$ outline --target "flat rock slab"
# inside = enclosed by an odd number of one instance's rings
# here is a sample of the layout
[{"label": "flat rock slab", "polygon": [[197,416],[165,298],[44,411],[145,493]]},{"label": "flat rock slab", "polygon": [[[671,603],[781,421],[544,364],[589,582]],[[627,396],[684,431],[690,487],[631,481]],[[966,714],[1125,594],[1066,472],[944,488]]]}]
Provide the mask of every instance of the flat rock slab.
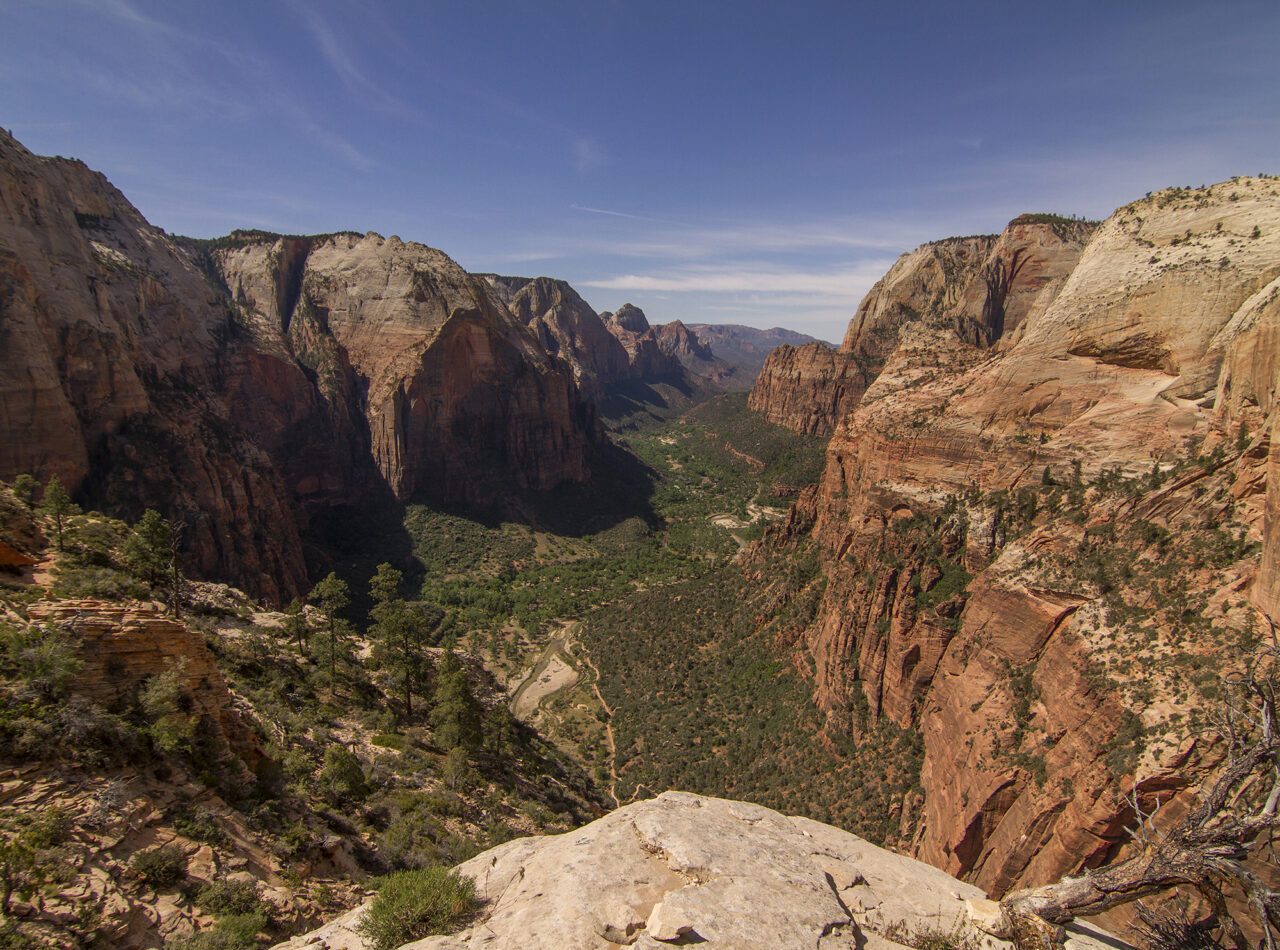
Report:
[{"label": "flat rock slab", "polygon": [[[505,843],[459,866],[459,871],[475,880],[482,907],[480,915],[459,934],[427,938],[407,945],[405,950],[584,950],[627,946],[642,950],[695,945],[710,950],[853,950],[866,947],[895,948],[911,934],[966,934],[979,946],[1000,950],[1013,947],[973,929],[968,908],[986,900],[984,892],[920,862],[885,851],[847,832],[808,819],[788,817],[760,806],[669,791],[654,799],[626,806],[578,830],[555,836],[519,839]],[[353,930],[364,910],[359,908],[319,930],[279,946],[277,950],[366,950]],[[1100,941],[1082,933],[1067,940],[1070,950],[1112,950],[1122,944]]]}]

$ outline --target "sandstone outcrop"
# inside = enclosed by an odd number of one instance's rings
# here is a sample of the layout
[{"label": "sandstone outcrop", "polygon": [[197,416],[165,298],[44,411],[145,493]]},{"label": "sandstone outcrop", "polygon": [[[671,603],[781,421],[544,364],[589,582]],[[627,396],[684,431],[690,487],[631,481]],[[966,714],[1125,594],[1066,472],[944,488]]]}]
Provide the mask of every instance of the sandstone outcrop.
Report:
[{"label": "sandstone outcrop", "polygon": [[748,397],[748,407],[763,414],[768,421],[807,435],[830,436],[837,424],[858,402],[870,381],[870,368],[852,353],[846,353],[816,341],[796,347],[784,343],[770,353]]},{"label": "sandstone outcrop", "polygon": [[609,332],[600,318],[567,282],[541,277],[526,283],[506,301],[513,314],[534,332],[545,351],[566,361],[572,367],[575,378],[583,392],[598,403],[603,399],[607,385],[633,377],[629,355],[617,338]]},{"label": "sandstone outcrop", "polygon": [[584,401],[563,366],[554,360],[485,285],[436,249],[373,234],[254,240],[249,233],[233,246],[212,249],[215,264],[230,293],[263,335],[280,337],[319,378],[322,391],[331,404],[351,406],[350,392],[358,390],[371,454],[383,479],[401,500],[420,492],[444,501],[487,501],[503,489],[545,491],[565,481],[586,481],[590,449],[602,439],[592,406]]},{"label": "sandstone outcrop", "polygon": [[[977,932],[971,921],[991,912],[984,893],[921,863],[884,851],[853,835],[808,819],[787,817],[760,806],[669,791],[653,799],[626,806],[578,830],[554,837],[516,839],[459,865],[459,872],[475,880],[482,905],[476,919],[460,934],[428,938],[406,945],[414,950],[455,950],[484,947],[496,950],[590,950],[624,946],[647,950],[688,943],[727,950],[772,950],[795,947],[893,949],[923,937],[968,936],[991,950],[1012,946]],[[364,950],[366,945],[356,931],[364,906],[312,933],[278,946],[277,950]],[[1066,947],[1078,950],[1125,946],[1083,925],[1072,929]]]},{"label": "sandstone outcrop", "polygon": [[69,690],[106,709],[125,708],[139,688],[151,678],[174,670],[177,677],[176,686],[182,696],[183,715],[205,723],[206,734],[216,738],[249,769],[257,771],[265,757],[258,734],[235,704],[203,636],[180,622],[163,616],[149,605],[69,600],[35,603],[27,609],[32,623],[63,629],[79,643],[78,657],[83,664]]},{"label": "sandstone outcrop", "polygon": [[926,244],[900,258],[860,304],[837,350],[821,344],[779,349],[770,355],[751,394],[749,405],[772,422],[810,434],[829,435],[858,402],[897,345],[899,332],[904,325],[921,322],[936,328],[951,328],[962,341],[985,347],[1018,339],[1029,314],[1045,307],[1071,273],[1094,226],[1089,223],[1057,219],[1045,221],[1025,215],[1011,222],[1000,235],[954,238]]},{"label": "sandstone outcrop", "polygon": [[[1162,802],[1174,814],[1214,752],[1180,739],[1182,711],[1196,703],[1192,671],[1252,641],[1267,622],[1244,597],[1269,614],[1275,609],[1275,400],[1274,331],[1280,269],[1280,181],[1244,178],[1203,189],[1162,192],[1120,209],[1093,232],[1082,254],[1017,221],[1000,240],[1028,261],[1007,280],[1002,322],[994,318],[985,274],[999,241],[956,241],[952,259],[972,262],[949,277],[931,245],[914,253],[922,270],[901,261],[860,307],[841,351],[852,351],[923,295],[942,302],[934,317],[904,320],[876,378],[834,431],[823,475],[764,545],[816,545],[823,559],[821,604],[811,625],[783,644],[814,677],[816,696],[840,729],[858,706],[924,732],[924,816],[913,841],[917,856],[996,893],[1048,881],[1116,856],[1134,812],[1121,794],[1133,788],[1145,809]],[[1262,541],[1261,561],[1248,555],[1250,538]],[[1211,558],[1201,552],[1232,539]]]},{"label": "sandstone outcrop", "polygon": [[626,349],[635,375],[644,378],[657,378],[680,374],[681,365],[677,357],[662,348],[656,334],[641,309],[629,304],[625,304],[614,313],[606,312],[600,315],[610,333],[614,335]]}]

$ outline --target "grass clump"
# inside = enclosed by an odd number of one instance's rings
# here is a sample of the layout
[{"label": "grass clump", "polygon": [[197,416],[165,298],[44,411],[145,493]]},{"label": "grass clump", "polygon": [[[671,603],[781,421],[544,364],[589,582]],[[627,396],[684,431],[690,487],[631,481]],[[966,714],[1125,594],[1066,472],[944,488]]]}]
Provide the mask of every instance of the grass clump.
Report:
[{"label": "grass clump", "polygon": [[406,943],[429,936],[454,932],[474,913],[477,905],[474,882],[445,867],[431,867],[395,873],[384,878],[374,899],[357,928],[358,932],[372,943],[374,950],[392,950]]}]

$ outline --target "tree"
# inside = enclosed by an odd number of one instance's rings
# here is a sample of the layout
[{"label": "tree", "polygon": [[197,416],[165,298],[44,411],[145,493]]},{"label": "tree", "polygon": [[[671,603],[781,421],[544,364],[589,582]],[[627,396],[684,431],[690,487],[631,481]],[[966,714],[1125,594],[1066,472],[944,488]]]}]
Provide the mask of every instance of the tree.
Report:
[{"label": "tree", "polygon": [[68,519],[81,510],[75,505],[58,477],[53,474],[45,487],[39,511],[53,521],[55,531],[57,550],[62,553],[64,531]]},{"label": "tree", "polygon": [[478,748],[482,735],[481,707],[472,694],[464,669],[450,645],[442,656],[437,672],[433,709],[430,716],[435,741],[448,749],[461,748],[470,752]]},{"label": "tree", "polygon": [[155,509],[147,509],[124,545],[125,562],[133,575],[155,590],[165,590],[170,612],[177,615],[182,576],[180,566],[179,533],[171,522],[165,519]]},{"label": "tree", "polygon": [[406,719],[413,716],[413,695],[423,680],[423,647],[427,637],[438,627],[443,617],[443,611],[433,605],[408,605],[400,594],[403,574],[386,563],[379,565],[370,583],[370,594],[375,603],[370,613],[375,623],[371,632],[378,641],[378,658],[386,663],[401,686]]},{"label": "tree", "polygon": [[34,477],[26,473],[18,475],[13,484],[14,495],[21,504],[30,509],[34,505],[34,500],[39,484]]},{"label": "tree", "polygon": [[329,624],[328,630],[329,640],[330,675],[333,676],[336,670],[336,660],[340,641],[338,619],[338,613],[350,603],[349,590],[346,582],[337,577],[335,571],[331,573],[314,586],[308,598],[309,602],[318,606],[326,614]]},{"label": "tree", "polygon": [[287,638],[294,640],[297,644],[299,655],[305,657],[307,652],[309,628],[299,600],[295,598],[290,603],[285,612],[284,630]]},{"label": "tree", "polygon": [[331,746],[325,750],[323,765],[317,778],[318,785],[330,799],[337,802],[358,801],[363,800],[369,793],[368,783],[359,758],[349,750],[341,746]]},{"label": "tree", "polygon": [[167,521],[154,509],[147,509],[132,531],[124,546],[125,561],[133,575],[154,588],[159,588],[168,576],[170,543],[172,531]]},{"label": "tree", "polygon": [[1059,945],[1057,926],[1077,916],[1086,916],[1184,885],[1199,891],[1213,910],[1224,940],[1240,950],[1251,945],[1228,910],[1228,897],[1243,901],[1256,920],[1269,950],[1276,948],[1280,932],[1280,893],[1250,866],[1249,859],[1276,862],[1271,843],[1280,826],[1280,712],[1276,709],[1280,683],[1280,645],[1261,650],[1246,669],[1225,678],[1228,698],[1219,711],[1212,729],[1226,749],[1225,764],[1201,787],[1198,804],[1170,830],[1159,829],[1154,819],[1159,806],[1147,812],[1136,794],[1132,803],[1137,822],[1132,841],[1138,852],[1128,859],[1054,884],[1015,892],[1002,900],[1003,917],[996,936],[1025,938],[1031,933],[1044,948]]}]

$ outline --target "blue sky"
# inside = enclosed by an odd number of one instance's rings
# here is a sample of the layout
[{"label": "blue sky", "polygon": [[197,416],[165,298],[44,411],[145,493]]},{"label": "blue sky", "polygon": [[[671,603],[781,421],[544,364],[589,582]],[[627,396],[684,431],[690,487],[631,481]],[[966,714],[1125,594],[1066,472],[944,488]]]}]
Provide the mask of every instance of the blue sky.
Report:
[{"label": "blue sky", "polygon": [[1280,169],[1280,2],[1072,2],[658,2],[599,0],[396,2],[117,0],[0,0],[0,122],[36,153],[77,156],[108,176],[152,222],[173,232],[210,237],[244,226],[296,233],[370,229],[439,247],[470,270],[563,277],[600,311],[631,300],[653,319],[781,325],[838,341],[858,301],[898,254],[934,237],[998,230],[1018,212],[1041,210],[1098,217],[1146,191]]}]

